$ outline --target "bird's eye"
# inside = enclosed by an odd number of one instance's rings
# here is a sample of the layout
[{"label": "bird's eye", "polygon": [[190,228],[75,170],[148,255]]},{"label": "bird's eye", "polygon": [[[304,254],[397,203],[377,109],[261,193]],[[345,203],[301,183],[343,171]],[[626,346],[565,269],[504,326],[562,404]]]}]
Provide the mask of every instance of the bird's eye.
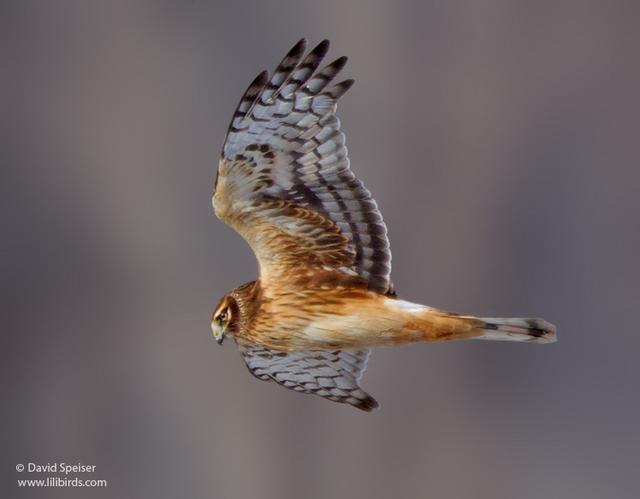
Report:
[{"label": "bird's eye", "polygon": [[227,320],[228,316],[227,312],[225,311],[224,311],[219,314],[218,318],[220,322],[224,322]]}]

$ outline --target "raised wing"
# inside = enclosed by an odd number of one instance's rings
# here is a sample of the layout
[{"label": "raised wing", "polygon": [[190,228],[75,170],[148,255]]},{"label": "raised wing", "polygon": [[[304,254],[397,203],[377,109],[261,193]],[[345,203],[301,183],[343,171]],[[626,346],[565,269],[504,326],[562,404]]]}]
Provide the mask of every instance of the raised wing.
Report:
[{"label": "raised wing", "polygon": [[333,80],[347,61],[343,56],[316,72],[329,47],[328,41],[323,41],[303,59],[306,42],[302,39],[287,54],[270,79],[267,72],[260,73],[246,91],[235,112],[223,147],[213,201],[216,216],[237,230],[251,245],[259,261],[261,282],[265,283],[289,274],[295,264],[332,269],[356,276],[372,290],[384,294],[393,292],[390,278],[391,256],[386,228],[376,204],[369,192],[350,170],[345,138],[335,113],[337,101],[352,85],[353,79],[333,84]]},{"label": "raised wing", "polygon": [[256,377],[265,381],[273,381],[295,391],[320,396],[336,402],[349,404],[357,408],[368,412],[378,407],[377,401],[361,389],[358,383],[365,369],[370,350],[334,351],[286,352],[274,350],[239,340],[238,347],[251,373]]}]

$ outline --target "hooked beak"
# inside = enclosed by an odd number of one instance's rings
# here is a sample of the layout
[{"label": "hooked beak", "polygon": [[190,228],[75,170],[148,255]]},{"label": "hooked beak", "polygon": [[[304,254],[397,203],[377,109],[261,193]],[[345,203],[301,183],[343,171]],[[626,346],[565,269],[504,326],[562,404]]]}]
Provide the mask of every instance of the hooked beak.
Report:
[{"label": "hooked beak", "polygon": [[212,334],[218,345],[222,345],[223,342],[225,338],[225,335],[222,329],[218,323],[214,321],[211,325]]}]

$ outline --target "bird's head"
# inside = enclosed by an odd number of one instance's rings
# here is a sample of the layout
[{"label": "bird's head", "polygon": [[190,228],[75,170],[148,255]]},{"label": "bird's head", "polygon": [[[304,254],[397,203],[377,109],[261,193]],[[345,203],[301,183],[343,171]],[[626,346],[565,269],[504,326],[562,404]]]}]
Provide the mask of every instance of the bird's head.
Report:
[{"label": "bird's head", "polygon": [[229,294],[227,294],[220,300],[213,313],[211,319],[211,328],[214,339],[221,345],[227,335],[233,334],[235,327],[239,318],[239,308],[235,298]]}]

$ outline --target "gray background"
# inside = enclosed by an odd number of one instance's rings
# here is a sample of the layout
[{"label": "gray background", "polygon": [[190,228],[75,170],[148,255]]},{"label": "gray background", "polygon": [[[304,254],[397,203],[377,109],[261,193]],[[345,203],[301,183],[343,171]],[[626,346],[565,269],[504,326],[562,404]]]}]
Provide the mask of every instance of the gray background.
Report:
[{"label": "gray background", "polygon": [[[2,444],[3,497],[388,498],[392,497],[517,498],[637,498],[639,491],[640,430],[638,298],[640,235],[638,214],[640,83],[637,1],[409,2],[2,2],[0,9],[2,120]],[[558,325],[560,342],[547,346],[475,342],[380,350],[373,355],[363,384],[383,405],[371,415],[253,380],[231,342],[219,349],[209,334],[209,315],[221,294],[256,275],[255,259],[241,238],[211,215],[210,198],[221,141],[235,105],[246,85],[263,68],[271,69],[301,35],[313,44],[326,37],[333,41],[330,57],[351,56],[345,75],[358,81],[339,106],[354,169],[376,196],[388,224],[394,252],[394,280],[401,297],[443,308],[482,315],[540,315]],[[91,478],[108,479],[108,489],[17,490],[17,462],[85,462],[98,466]]]}]

